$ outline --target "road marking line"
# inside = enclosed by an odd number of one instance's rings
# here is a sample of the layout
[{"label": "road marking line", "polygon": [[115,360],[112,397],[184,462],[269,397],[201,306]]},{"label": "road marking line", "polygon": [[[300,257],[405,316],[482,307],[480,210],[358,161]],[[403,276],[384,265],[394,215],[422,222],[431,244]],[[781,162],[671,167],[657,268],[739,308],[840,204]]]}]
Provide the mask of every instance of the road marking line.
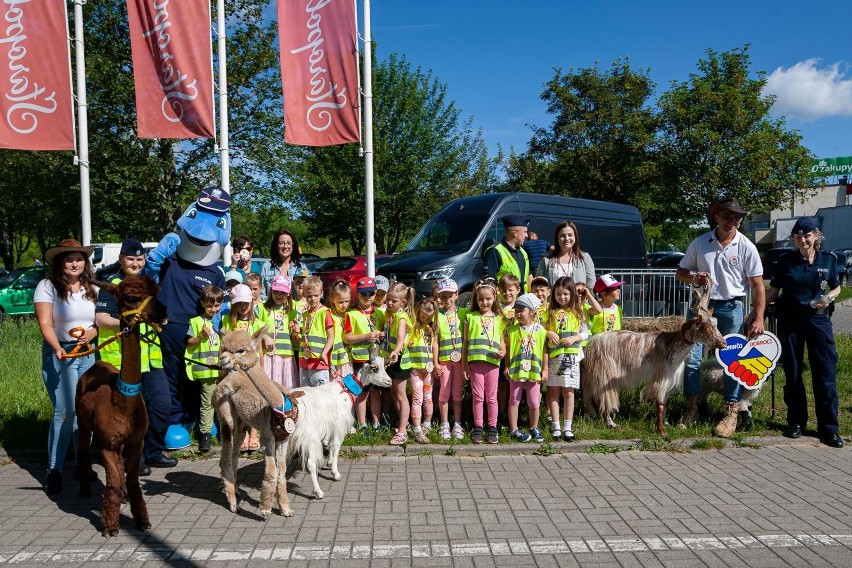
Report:
[{"label": "road marking line", "polygon": [[566,554],[624,553],[633,552],[690,550],[694,551],[751,548],[800,547],[816,548],[841,546],[852,550],[852,535],[796,534],[773,533],[761,535],[713,536],[664,536],[577,538],[569,540],[503,540],[456,543],[441,542],[406,544],[307,546],[307,545],[246,550],[199,548],[193,550],[185,547],[172,551],[160,545],[153,550],[140,545],[133,549],[124,548],[82,549],[47,549],[0,553],[0,564],[32,563],[49,564],[69,564],[132,561],[184,561],[225,562],[257,559],[286,560],[309,560],[448,557],[515,556]]}]

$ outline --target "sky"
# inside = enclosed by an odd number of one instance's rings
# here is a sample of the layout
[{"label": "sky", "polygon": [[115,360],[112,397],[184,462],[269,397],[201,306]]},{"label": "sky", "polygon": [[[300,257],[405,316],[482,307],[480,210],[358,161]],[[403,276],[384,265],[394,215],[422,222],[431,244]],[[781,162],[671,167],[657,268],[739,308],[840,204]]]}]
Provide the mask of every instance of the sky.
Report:
[{"label": "sky", "polygon": [[[555,66],[563,69],[592,67],[597,63],[605,71],[617,57],[628,57],[632,68],[647,68],[659,94],[668,89],[672,81],[687,81],[708,48],[720,52],[750,44],[752,75],[764,70],[768,79],[766,91],[778,97],[771,113],[786,119],[789,128],[800,131],[804,145],[818,158],[852,156],[852,142],[848,135],[852,122],[852,42],[845,32],[845,16],[852,5],[848,1],[718,0],[712,2],[631,0],[618,1],[544,0],[370,0],[372,32],[380,61],[393,52],[403,53],[413,65],[430,71],[448,87],[448,95],[482,133],[492,155],[498,147],[524,152],[531,135],[530,124],[542,128],[552,123],[540,98],[544,83],[553,77]],[[360,15],[363,0],[356,2]]]}]

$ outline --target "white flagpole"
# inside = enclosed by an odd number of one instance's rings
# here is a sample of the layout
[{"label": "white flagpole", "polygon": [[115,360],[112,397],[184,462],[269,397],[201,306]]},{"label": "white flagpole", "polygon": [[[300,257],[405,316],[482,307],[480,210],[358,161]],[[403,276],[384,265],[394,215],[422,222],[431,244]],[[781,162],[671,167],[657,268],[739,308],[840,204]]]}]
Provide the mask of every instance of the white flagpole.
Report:
[{"label": "white flagpole", "polygon": [[[227,85],[226,33],[225,28],[225,11],[224,0],[217,0],[218,70],[219,102],[219,149],[221,168],[221,188],[230,194],[229,155]],[[225,268],[230,267],[231,247],[230,242],[223,250],[223,259]]]},{"label": "white flagpole", "polygon": [[374,167],[372,105],[372,44],[370,16],[370,0],[364,0],[364,60],[363,71],[365,120],[364,121],[364,142],[365,176],[366,239],[367,273],[370,277],[375,277],[375,258],[374,225],[374,184],[373,174]]},{"label": "white flagpole", "polygon": [[91,223],[90,200],[88,130],[87,125],[87,104],[85,66],[85,57],[83,23],[83,5],[86,0],[74,0],[75,34],[75,47],[78,122],[77,126],[79,143],[75,164],[79,166],[81,199],[82,225],[82,243],[85,247],[91,244]]}]

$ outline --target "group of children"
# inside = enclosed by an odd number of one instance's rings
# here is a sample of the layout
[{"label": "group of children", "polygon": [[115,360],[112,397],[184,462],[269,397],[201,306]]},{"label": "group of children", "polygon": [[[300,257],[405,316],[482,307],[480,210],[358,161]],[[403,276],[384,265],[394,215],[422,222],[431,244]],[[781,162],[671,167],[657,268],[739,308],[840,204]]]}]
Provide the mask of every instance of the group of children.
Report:
[{"label": "group of children", "polygon": [[[520,441],[544,441],[538,426],[542,384],[547,384],[547,403],[553,439],[573,440],[574,391],[580,387],[579,372],[583,346],[591,334],[621,328],[620,283],[609,275],[600,276],[593,287],[600,300],[582,284],[566,276],[551,284],[543,277],[532,278],[529,293],[522,294],[519,280],[512,275],[476,281],[468,308],[457,305],[460,291],[452,278],[436,281],[432,295],[415,302],[414,289],[400,282],[389,282],[383,277],[363,277],[349,283],[339,279],[326,292],[319,277],[299,273],[292,280],[283,274],[275,276],[265,301],[261,300],[262,282],[257,274],[246,274],[245,284],[238,282],[240,275],[227,274],[229,305],[223,304],[227,292],[211,286],[202,291],[201,305],[205,313],[191,321],[187,346],[187,376],[201,383],[200,450],[209,449],[213,418],[211,398],[216,386],[220,331],[246,330],[252,333],[266,325],[268,331],[261,344],[264,371],[274,381],[288,388],[315,386],[340,379],[369,363],[371,349],[379,348],[393,383],[389,389],[372,388],[356,400],[355,411],[359,429],[380,428],[381,417],[394,404],[398,421],[391,445],[407,443],[409,420],[417,443],[427,443],[434,412],[439,415],[439,437],[444,440],[464,438],[462,386],[469,379],[473,402],[472,443],[498,443],[498,413],[506,412],[511,436]],[[530,432],[519,429],[519,406],[525,393],[529,412]],[[260,447],[254,431],[243,444],[246,451]],[[449,417],[451,400],[454,423],[451,429]],[[560,424],[560,401],[564,407],[564,420]],[[433,387],[437,390],[437,405],[433,400]]]}]

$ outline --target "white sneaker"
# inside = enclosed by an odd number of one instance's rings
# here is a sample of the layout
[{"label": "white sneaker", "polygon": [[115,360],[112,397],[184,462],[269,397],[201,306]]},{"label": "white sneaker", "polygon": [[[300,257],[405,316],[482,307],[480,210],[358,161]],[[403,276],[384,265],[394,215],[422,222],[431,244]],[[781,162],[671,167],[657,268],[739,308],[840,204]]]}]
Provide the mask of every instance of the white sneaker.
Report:
[{"label": "white sneaker", "polygon": [[439,433],[442,440],[449,440],[451,439],[450,428],[448,424],[446,425],[441,425]]},{"label": "white sneaker", "polygon": [[452,436],[453,438],[458,440],[463,439],[464,435],[464,431],[460,425],[457,424],[453,426],[452,432]]},{"label": "white sneaker", "polygon": [[428,434],[431,430],[432,425],[431,422],[423,422],[421,425],[422,430],[426,433]]}]

